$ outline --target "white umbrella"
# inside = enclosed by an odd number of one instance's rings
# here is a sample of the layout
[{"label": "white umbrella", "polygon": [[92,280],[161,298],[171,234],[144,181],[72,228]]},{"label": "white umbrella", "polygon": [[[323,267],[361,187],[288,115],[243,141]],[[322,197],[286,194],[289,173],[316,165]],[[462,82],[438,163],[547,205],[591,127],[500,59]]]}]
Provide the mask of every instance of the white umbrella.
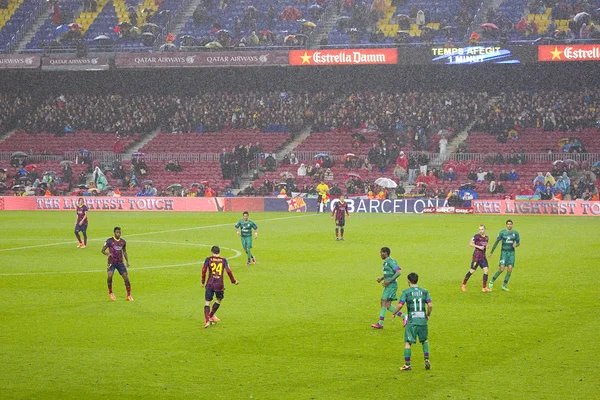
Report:
[{"label": "white umbrella", "polygon": [[383,177],[382,177],[375,180],[375,184],[385,188],[396,188],[397,186],[396,182],[395,182],[391,179]]}]

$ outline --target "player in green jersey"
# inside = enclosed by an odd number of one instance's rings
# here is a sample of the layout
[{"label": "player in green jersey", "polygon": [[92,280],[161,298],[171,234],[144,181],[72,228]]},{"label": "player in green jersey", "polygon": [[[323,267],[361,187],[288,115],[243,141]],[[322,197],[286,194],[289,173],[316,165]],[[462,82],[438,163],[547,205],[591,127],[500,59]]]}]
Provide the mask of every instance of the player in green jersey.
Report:
[{"label": "player in green jersey", "polygon": [[518,232],[513,229],[513,221],[509,219],[506,222],[506,229],[500,231],[490,253],[490,258],[500,241],[502,244],[499,265],[499,269],[488,283],[489,290],[493,288],[495,280],[500,276],[506,267],[507,271],[502,287],[502,290],[509,291],[507,287],[515,262],[515,250],[520,244],[520,238]]},{"label": "player in green jersey", "polygon": [[238,236],[240,236],[243,248],[247,255],[247,261],[246,266],[249,266],[251,262],[256,265],[256,260],[251,251],[252,247],[252,231],[254,228],[254,238],[257,239],[258,235],[258,227],[253,221],[249,220],[249,214],[246,210],[243,213],[243,218],[238,221],[235,226]]},{"label": "player in green jersey", "polygon": [[409,287],[402,292],[398,305],[394,311],[393,319],[401,309],[406,303],[407,309],[408,321],[405,328],[405,334],[404,338],[405,342],[404,354],[405,364],[399,369],[403,371],[411,370],[411,346],[417,342],[417,337],[422,344],[424,356],[425,369],[430,370],[428,332],[428,323],[432,310],[432,302],[429,292],[425,289],[417,285],[419,276],[413,272],[407,276]]},{"label": "player in green jersey", "polygon": [[[370,326],[375,329],[383,329],[384,320],[387,311],[393,312],[394,308],[391,304],[391,302],[397,300],[397,288],[398,288],[396,279],[400,276],[401,270],[396,261],[390,257],[391,251],[388,247],[382,247],[380,251],[380,257],[384,260],[383,267],[383,276],[376,279],[377,282],[382,284],[384,288],[381,300],[381,304],[379,322]],[[401,312],[397,315],[402,316]],[[404,323],[406,323],[406,319],[404,319]]]}]

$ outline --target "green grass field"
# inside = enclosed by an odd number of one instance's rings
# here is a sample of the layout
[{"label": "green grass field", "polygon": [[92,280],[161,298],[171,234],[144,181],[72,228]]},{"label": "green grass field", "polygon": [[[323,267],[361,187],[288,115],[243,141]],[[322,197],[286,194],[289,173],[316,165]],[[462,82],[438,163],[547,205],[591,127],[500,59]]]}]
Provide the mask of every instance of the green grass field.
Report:
[{"label": "green grass field", "polygon": [[[90,211],[89,247],[76,249],[73,212],[1,212],[0,220],[0,399],[186,398],[191,399],[507,399],[589,399],[598,396],[600,345],[598,341],[600,307],[597,287],[600,247],[597,218],[514,216],[515,228],[522,237],[508,293],[497,288],[491,293],[481,293],[481,270],[470,279],[467,294],[459,289],[468,268],[472,250],[467,244],[481,222],[487,225],[491,240],[503,226],[506,217],[354,214],[348,222],[345,242],[335,242],[333,222],[324,214],[251,213],[251,217],[261,228],[253,250],[260,264],[247,268],[233,225],[241,215],[237,213],[115,213]],[[399,372],[398,367],[403,364],[403,330],[401,322],[387,319],[384,330],[374,331],[369,324],[377,322],[381,287],[374,281],[382,273],[379,248],[388,246],[403,269],[398,287],[406,288],[406,275],[415,270],[421,277],[419,284],[431,292],[434,308],[429,324],[432,370],[424,371],[420,344],[413,347],[413,372]],[[203,330],[203,290],[200,285],[201,265],[214,243],[220,245],[241,285],[233,287],[226,278],[226,297],[218,314],[222,322]],[[121,225],[128,246],[134,303],[126,302],[122,279],[115,273],[114,287],[119,301],[109,301],[106,286],[105,258],[99,251],[115,225]],[[490,260],[492,274],[498,262],[498,250]]]}]

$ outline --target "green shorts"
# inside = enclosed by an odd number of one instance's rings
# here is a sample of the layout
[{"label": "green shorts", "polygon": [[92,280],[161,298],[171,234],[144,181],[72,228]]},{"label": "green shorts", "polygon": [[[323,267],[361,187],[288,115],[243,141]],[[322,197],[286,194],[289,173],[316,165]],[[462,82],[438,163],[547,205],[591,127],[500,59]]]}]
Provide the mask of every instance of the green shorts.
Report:
[{"label": "green shorts", "polygon": [[422,343],[428,340],[428,325],[416,325],[408,323],[405,328],[405,333],[404,338],[405,342],[408,342],[412,344],[415,344],[418,338],[421,343]]},{"label": "green shorts", "polygon": [[248,236],[246,237],[241,237],[242,247],[245,249],[251,249],[252,247],[252,236]]},{"label": "green shorts", "polygon": [[384,288],[381,300],[386,300],[393,301],[397,300],[397,291],[398,287],[397,283],[393,282],[395,283],[391,283],[386,287]]},{"label": "green shorts", "polygon": [[500,266],[510,266],[514,267],[515,263],[515,252],[513,251],[501,251],[499,263]]}]

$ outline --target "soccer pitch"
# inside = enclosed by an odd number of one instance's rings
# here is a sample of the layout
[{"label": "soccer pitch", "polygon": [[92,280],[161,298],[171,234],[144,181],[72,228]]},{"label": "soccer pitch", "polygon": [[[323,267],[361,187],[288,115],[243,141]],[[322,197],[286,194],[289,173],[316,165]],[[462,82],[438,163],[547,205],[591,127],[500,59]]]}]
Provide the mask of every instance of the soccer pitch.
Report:
[{"label": "soccer pitch", "polygon": [[[597,276],[600,250],[597,218],[513,216],[514,228],[522,237],[508,291],[502,292],[498,281],[492,293],[481,293],[482,270],[471,276],[466,294],[459,287],[470,264],[472,249],[467,244],[483,222],[492,243],[508,217],[500,216],[353,214],[347,222],[345,241],[335,242],[334,223],[327,214],[250,213],[260,229],[253,251],[259,263],[248,268],[234,226],[242,213],[121,213],[89,211],[88,248],[78,250],[73,232],[75,212],[1,212],[0,217],[0,399],[186,398],[191,399],[483,399],[545,399],[596,398],[600,380]],[[388,313],[384,330],[373,330],[369,325],[377,322],[382,288],[375,280],[381,273],[380,247],[388,246],[402,268],[398,289],[405,289],[407,273],[418,272],[420,285],[430,290],[434,309],[429,324],[432,370],[424,371],[421,345],[412,346],[412,371],[401,372],[404,332],[400,320],[392,321]],[[202,330],[204,291],[200,285],[202,263],[214,244],[221,246],[221,254],[228,259],[239,286],[232,285],[226,276],[226,289],[218,324]],[[110,301],[106,286],[106,258],[99,252],[115,226],[120,226],[128,246],[133,303],[125,301],[124,281],[115,273],[113,285],[118,301]],[[490,278],[497,269],[499,247],[490,260]]]}]

